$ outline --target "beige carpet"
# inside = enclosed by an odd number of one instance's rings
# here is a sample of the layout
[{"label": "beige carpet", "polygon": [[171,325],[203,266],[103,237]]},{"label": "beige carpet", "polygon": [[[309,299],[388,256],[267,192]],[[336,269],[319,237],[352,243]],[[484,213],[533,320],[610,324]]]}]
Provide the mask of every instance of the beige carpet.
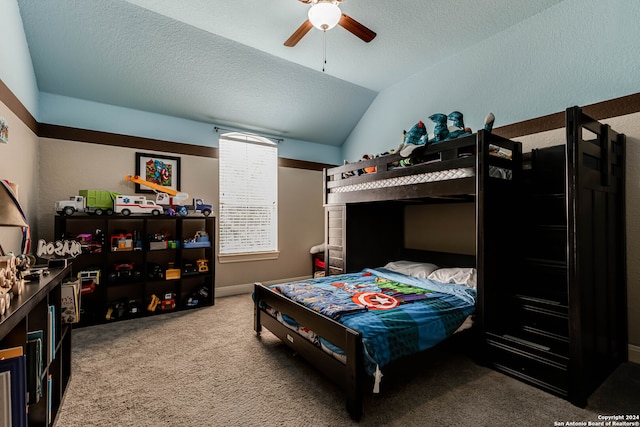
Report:
[{"label": "beige carpet", "polygon": [[[73,374],[65,399],[59,413],[57,427],[112,426],[355,426],[346,413],[343,393],[291,352],[266,330],[259,340],[253,331],[253,305],[249,294],[217,299],[216,306],[73,330]],[[415,373],[401,369],[383,378],[382,394],[365,398],[365,414],[360,426],[553,426],[555,422],[580,421],[598,421],[598,414],[640,413],[640,366],[628,363],[621,383],[610,384],[604,393],[596,392],[587,409],[580,409],[565,401],[476,364],[455,346],[446,346],[427,355]]]}]

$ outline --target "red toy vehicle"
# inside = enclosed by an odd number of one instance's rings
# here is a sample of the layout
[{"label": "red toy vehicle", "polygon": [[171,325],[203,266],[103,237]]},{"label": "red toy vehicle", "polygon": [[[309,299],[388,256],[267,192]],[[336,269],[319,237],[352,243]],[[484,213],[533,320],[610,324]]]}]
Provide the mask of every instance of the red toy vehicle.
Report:
[{"label": "red toy vehicle", "polygon": [[137,269],[135,269],[133,262],[121,262],[123,263],[113,264],[112,270],[109,274],[109,279],[112,281],[118,281],[137,280],[141,279],[141,272]]},{"label": "red toy vehicle", "polygon": [[167,292],[162,300],[160,306],[161,311],[166,311],[175,309],[175,294],[171,292]]}]

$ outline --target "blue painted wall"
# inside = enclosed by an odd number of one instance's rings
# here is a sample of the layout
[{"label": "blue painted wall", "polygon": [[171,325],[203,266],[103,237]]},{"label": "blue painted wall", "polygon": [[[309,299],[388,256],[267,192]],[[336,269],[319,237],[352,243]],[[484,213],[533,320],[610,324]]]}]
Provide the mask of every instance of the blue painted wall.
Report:
[{"label": "blue painted wall", "polygon": [[495,126],[501,126],[561,111],[572,105],[585,105],[640,92],[640,0],[566,0],[553,7],[429,69],[423,70],[379,94],[343,146],[343,157],[349,161],[359,160],[364,153],[375,154],[397,147],[402,139],[402,133],[420,120],[425,121],[430,132],[434,127],[427,117],[436,112],[448,113],[457,109],[465,115],[465,124],[475,130],[481,128],[485,117],[490,110],[496,117]]},{"label": "blue painted wall", "polygon": [[[218,148],[218,134],[214,130],[215,124],[200,122],[89,101],[41,92],[39,100],[39,122],[72,127],[184,143]],[[338,164],[342,162],[341,147],[330,146],[286,138],[279,145],[279,157],[331,164]]]},{"label": "blue painted wall", "polygon": [[38,97],[38,89],[19,9],[17,2],[13,0],[0,0],[0,79],[14,94],[34,117],[37,117]]}]

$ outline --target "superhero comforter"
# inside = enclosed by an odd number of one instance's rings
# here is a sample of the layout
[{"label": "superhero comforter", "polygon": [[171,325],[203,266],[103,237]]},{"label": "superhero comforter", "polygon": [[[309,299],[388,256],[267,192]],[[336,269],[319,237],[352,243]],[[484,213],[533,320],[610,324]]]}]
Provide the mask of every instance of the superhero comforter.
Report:
[{"label": "superhero comforter", "polygon": [[[346,326],[362,333],[366,371],[372,376],[378,367],[383,367],[394,360],[432,347],[454,333],[474,311],[477,290],[462,285],[441,283],[432,280],[412,277],[390,271],[383,268],[366,269],[361,272],[310,279],[306,281],[269,286],[275,291],[297,302],[336,320]],[[344,352],[321,338],[322,344],[338,354]],[[295,320],[282,315],[285,322],[295,325]]]}]

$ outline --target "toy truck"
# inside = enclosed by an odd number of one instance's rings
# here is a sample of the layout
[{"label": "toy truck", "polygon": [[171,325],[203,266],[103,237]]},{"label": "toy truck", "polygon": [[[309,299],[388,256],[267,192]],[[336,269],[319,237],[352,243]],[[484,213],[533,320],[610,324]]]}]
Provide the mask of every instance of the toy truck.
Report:
[{"label": "toy truck", "polygon": [[171,199],[166,193],[158,193],[157,196],[156,203],[163,205],[167,205],[171,206],[175,211],[175,213],[181,216],[187,216],[190,211],[203,214],[205,216],[209,216],[212,212],[213,208],[211,204],[206,204],[202,198],[194,198],[191,205],[175,204],[175,198]]},{"label": "toy truck", "polygon": [[110,215],[114,213],[114,200],[120,193],[101,190],[80,190],[78,196],[72,196],[67,200],[59,201],[55,202],[55,211],[61,215],[71,216],[76,212],[82,212],[90,214],[101,215],[105,214]]},{"label": "toy truck", "polygon": [[199,198],[194,198],[193,201],[192,205],[188,205],[186,206],[188,210],[192,210],[196,212],[202,213],[205,217],[208,217],[212,212],[212,205],[210,204],[205,203],[203,199]]},{"label": "toy truck", "polygon": [[164,210],[162,206],[158,205],[153,201],[147,200],[145,196],[137,196],[117,195],[114,204],[114,212],[127,216],[131,215],[132,213],[151,214],[155,216],[162,214]]}]

